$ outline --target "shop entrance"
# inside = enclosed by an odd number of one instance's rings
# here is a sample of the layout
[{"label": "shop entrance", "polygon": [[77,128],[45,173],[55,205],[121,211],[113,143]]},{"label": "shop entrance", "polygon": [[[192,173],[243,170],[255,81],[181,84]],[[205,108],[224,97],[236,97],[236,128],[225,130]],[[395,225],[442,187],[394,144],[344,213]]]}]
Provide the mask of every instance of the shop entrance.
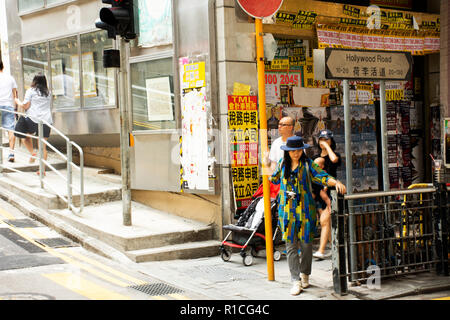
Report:
[{"label": "shop entrance", "polygon": [[[296,1],[286,1],[276,15],[275,22],[264,26],[264,31],[273,34],[277,45],[274,60],[266,62],[266,93],[269,136],[269,144],[278,136],[277,125],[281,117],[288,115],[295,119],[295,131],[300,132],[307,141],[315,147],[309,149],[309,157],[319,152],[316,135],[323,129],[329,129],[333,131],[337,147],[336,151],[340,153],[343,161],[337,173],[337,178],[347,185],[354,185],[350,193],[369,192],[383,190],[383,165],[388,167],[388,183],[391,190],[406,189],[416,183],[431,182],[431,156],[440,158],[440,131],[439,76],[439,59],[438,30],[439,16],[406,11],[381,9],[381,21],[383,29],[371,30],[367,28],[366,7],[314,1],[303,1],[301,8]],[[351,157],[345,156],[345,144],[343,94],[343,81],[328,81],[317,76],[317,72],[314,68],[314,49],[327,47],[365,50],[398,51],[410,52],[413,57],[413,71],[406,81],[386,81],[386,101],[387,159],[383,164],[380,124],[380,84],[375,81],[349,81],[351,136]],[[346,181],[346,161],[351,161],[352,183]],[[371,69],[362,67],[359,72],[370,77]],[[401,33],[395,24],[401,24],[404,28]],[[414,20],[419,26],[419,30],[414,29]]]}]

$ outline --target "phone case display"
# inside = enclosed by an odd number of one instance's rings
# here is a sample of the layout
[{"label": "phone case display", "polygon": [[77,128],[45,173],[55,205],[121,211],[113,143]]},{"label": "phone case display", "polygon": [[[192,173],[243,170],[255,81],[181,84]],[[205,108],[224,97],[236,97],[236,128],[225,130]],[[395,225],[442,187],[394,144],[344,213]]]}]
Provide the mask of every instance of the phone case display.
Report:
[{"label": "phone case display", "polygon": [[411,109],[414,113],[414,118],[416,118],[416,104],[412,96],[412,82],[393,82],[386,87],[387,91],[387,102],[386,111],[387,131],[388,135],[387,139],[388,159],[390,189],[407,189],[413,182],[418,174],[418,169],[413,162],[413,148],[417,147],[418,138],[411,134]]},{"label": "phone case display", "polygon": [[[352,155],[350,160],[352,164],[353,190],[354,193],[378,190],[378,159],[377,150],[376,123],[375,106],[373,105],[354,105],[350,107],[351,121],[351,136],[352,142],[351,153]],[[345,138],[344,123],[344,106],[330,107],[331,119],[329,129],[333,131],[337,147],[336,151],[340,153],[343,161],[337,172],[337,178],[345,184],[347,183],[346,178]]]},{"label": "phone case display", "polygon": [[440,106],[437,102],[430,105],[431,125],[430,123],[431,137],[431,153],[434,159],[442,159],[441,154],[441,125]]}]

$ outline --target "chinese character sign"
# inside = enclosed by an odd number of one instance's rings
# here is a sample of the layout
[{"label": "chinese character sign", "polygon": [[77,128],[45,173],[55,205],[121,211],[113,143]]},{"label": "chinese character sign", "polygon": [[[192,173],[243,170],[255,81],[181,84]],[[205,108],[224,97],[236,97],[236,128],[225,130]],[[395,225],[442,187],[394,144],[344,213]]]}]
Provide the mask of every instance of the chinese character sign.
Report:
[{"label": "chinese character sign", "polygon": [[233,182],[238,209],[247,207],[251,201],[251,197],[258,188],[259,184],[258,155],[258,119],[257,96],[234,96],[228,96],[228,121],[231,147],[230,149],[231,155],[230,155],[232,170]]}]

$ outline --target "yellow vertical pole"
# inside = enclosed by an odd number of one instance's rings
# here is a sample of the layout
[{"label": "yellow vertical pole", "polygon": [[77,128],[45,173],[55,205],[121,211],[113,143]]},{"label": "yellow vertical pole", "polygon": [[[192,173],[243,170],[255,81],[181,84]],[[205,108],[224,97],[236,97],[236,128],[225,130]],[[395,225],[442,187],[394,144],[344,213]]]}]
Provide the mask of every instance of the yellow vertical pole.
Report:
[{"label": "yellow vertical pole", "polygon": [[[257,58],[258,87],[259,107],[260,131],[260,139],[261,153],[263,160],[268,154],[267,120],[266,111],[265,82],[265,75],[264,52],[262,23],[262,19],[255,19],[256,42]],[[268,280],[273,281],[275,280],[274,271],[272,221],[270,201],[270,189],[268,171],[268,164],[262,161],[263,187],[263,194],[265,217],[266,258],[267,262]]]}]

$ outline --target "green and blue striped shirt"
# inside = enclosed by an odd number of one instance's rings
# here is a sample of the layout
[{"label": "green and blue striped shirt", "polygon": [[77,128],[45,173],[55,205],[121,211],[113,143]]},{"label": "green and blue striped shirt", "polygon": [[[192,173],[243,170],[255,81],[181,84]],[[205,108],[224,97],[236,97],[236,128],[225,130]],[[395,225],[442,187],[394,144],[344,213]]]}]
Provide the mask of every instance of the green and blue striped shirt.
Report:
[{"label": "green and blue striped shirt", "polygon": [[[270,181],[275,184],[280,184],[278,215],[278,223],[281,229],[284,242],[292,242],[295,235],[300,240],[306,243],[312,242],[316,233],[317,225],[316,208],[312,193],[312,183],[327,186],[328,179],[332,178],[316,164],[311,159],[307,158],[306,164],[300,161],[299,166],[293,171],[288,179],[285,178],[283,160],[279,161]],[[297,195],[293,199],[289,199],[287,192],[293,192]]]}]

